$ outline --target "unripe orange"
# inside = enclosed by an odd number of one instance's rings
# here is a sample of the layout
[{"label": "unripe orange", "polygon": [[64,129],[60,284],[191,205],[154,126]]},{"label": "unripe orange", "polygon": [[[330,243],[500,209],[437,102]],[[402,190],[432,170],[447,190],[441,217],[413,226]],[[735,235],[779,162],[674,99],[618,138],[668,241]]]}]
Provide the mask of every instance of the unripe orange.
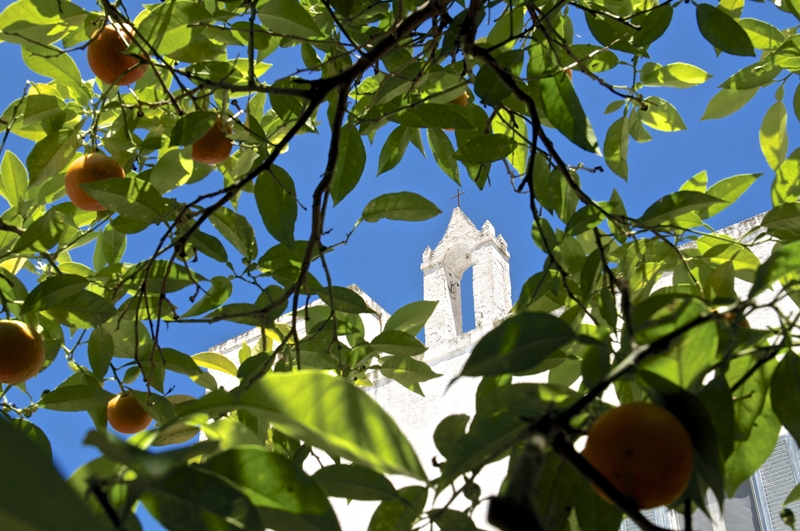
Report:
[{"label": "unripe orange", "polygon": [[17,384],[24,382],[38,374],[45,360],[45,351],[42,337],[34,330],[25,323],[13,320],[0,320],[0,383]]},{"label": "unripe orange", "polygon": [[133,84],[145,74],[148,65],[142,62],[141,58],[124,54],[130,44],[131,36],[135,34],[135,30],[128,25],[114,23],[97,30],[93,36],[87,48],[87,59],[90,67],[95,76],[108,84],[114,84],[119,86]]},{"label": "unripe orange", "polygon": [[[583,456],[599,472],[614,485],[620,493],[635,501],[641,510],[671,504],[684,492],[690,481],[694,462],[694,452],[690,436],[678,418],[666,409],[658,405],[641,403],[628,403],[604,413],[591,427]],[[605,494],[595,487],[600,496],[609,501]]]},{"label": "unripe orange", "polygon": [[198,140],[192,144],[192,159],[196,161],[212,165],[221,163],[229,157],[232,149],[232,141],[226,137],[226,130],[221,119],[217,118],[215,124]]},{"label": "unripe orange", "polygon": [[117,395],[108,402],[107,407],[107,418],[109,423],[116,431],[127,434],[131,434],[136,433],[146,428],[152,420],[152,418],[139,403],[134,394],[128,391]]},{"label": "unripe orange", "polygon": [[68,167],[65,178],[65,184],[66,194],[76,207],[89,211],[102,211],[107,209],[81,188],[80,184],[100,181],[111,178],[121,178],[125,177],[124,169],[114,160],[101,153],[97,152],[89,155],[83,155],[77,159]]}]

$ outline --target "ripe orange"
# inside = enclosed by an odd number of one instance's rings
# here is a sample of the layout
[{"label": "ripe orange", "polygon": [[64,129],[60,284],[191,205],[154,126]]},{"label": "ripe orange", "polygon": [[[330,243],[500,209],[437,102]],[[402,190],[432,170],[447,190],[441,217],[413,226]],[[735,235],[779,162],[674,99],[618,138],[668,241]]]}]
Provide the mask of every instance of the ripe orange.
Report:
[{"label": "ripe orange", "polygon": [[100,181],[111,178],[122,178],[126,176],[122,167],[114,160],[101,153],[97,152],[89,155],[83,155],[70,164],[66,172],[65,183],[66,194],[76,207],[89,211],[101,211],[107,209],[81,188],[80,184]]},{"label": "ripe orange", "polygon": [[232,148],[232,141],[226,137],[226,130],[221,119],[217,118],[215,124],[198,140],[192,144],[192,159],[196,161],[212,165],[220,163],[227,159],[230,155]]},{"label": "ripe orange", "polygon": [[457,104],[463,107],[466,107],[469,103],[469,96],[467,92],[465,92],[459,96],[451,101],[450,103]]},{"label": "ripe orange", "polygon": [[146,428],[152,420],[152,418],[139,403],[133,393],[127,391],[117,395],[108,402],[107,407],[107,416],[109,424],[116,430],[122,433],[131,434],[136,433]]},{"label": "ripe orange", "polygon": [[0,382],[8,384],[18,384],[24,382],[38,374],[45,360],[45,351],[42,337],[25,323],[12,320],[0,320]]},{"label": "ripe orange", "polygon": [[[690,436],[678,418],[661,406],[642,403],[628,403],[607,412],[598,419],[588,432],[588,440],[582,456],[591,464],[623,494],[635,501],[640,509],[652,508],[672,503],[684,492],[690,480],[693,468],[694,454]],[[606,500],[611,500],[595,486],[596,491]]]},{"label": "ripe orange", "polygon": [[[731,312],[726,312],[723,316],[727,321],[731,323],[736,324],[737,314],[733,311],[729,311]],[[743,318],[738,322],[738,326],[744,328],[752,328],[746,318]]]},{"label": "ripe orange", "polygon": [[139,58],[125,53],[130,43],[130,37],[136,33],[129,25],[116,23],[97,30],[93,36],[87,48],[87,59],[90,67],[95,76],[108,84],[115,84],[119,86],[132,84],[142,77],[146,72],[148,65]]}]

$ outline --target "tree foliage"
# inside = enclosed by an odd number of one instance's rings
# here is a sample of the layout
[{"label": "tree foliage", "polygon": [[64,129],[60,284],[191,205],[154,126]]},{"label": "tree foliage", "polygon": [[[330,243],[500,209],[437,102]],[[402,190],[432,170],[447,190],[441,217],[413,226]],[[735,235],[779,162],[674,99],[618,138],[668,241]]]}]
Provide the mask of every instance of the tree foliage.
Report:
[{"label": "tree foliage", "polygon": [[[169,530],[339,529],[328,497],[380,501],[369,530],[437,527],[443,531],[475,529],[471,513],[482,497],[473,480],[484,465],[511,456],[502,493],[490,501],[490,520],[501,529],[614,531],[624,512],[647,531],[655,528],[575,451],[573,444],[605,409],[604,392],[612,388],[621,402],[648,400],[668,407],[689,430],[698,457],[685,507],[705,507],[707,488],[719,499],[731,493],[769,457],[782,425],[800,437],[800,362],[794,352],[795,318],[783,301],[799,302],[800,150],[789,151],[786,121],[800,117],[800,89],[787,110],[783,92],[800,68],[799,3],[785,0],[775,15],[788,29],[742,15],[743,0],[722,0],[719,5],[650,0],[423,1],[311,0],[171,0],[143,6],[126,1],[101,0],[94,12],[68,0],[16,0],[0,12],[0,50],[21,49],[26,66],[49,82],[29,82],[2,114],[0,193],[9,207],[0,215],[0,302],[5,317],[27,322],[44,335],[48,365],[70,367],[61,385],[21,406],[25,385],[2,387],[0,476],[23,498],[47,500],[47,507],[0,496],[0,519],[8,529],[140,529],[134,510],[141,503]],[[335,284],[326,257],[347,242],[328,241],[326,214],[357,187],[367,164],[367,147],[382,129],[390,131],[379,151],[379,174],[398,166],[410,144],[422,149],[424,136],[444,176],[485,188],[491,171],[507,173],[517,193],[529,195],[533,242],[548,256],[541,267],[532,266],[511,316],[479,342],[462,374],[481,378],[474,417],[447,417],[431,435],[444,458],[439,477],[426,477],[418,457],[389,415],[361,391],[375,370],[414,391],[437,374],[415,357],[425,350],[416,337],[433,308],[421,301],[397,310],[380,335],[366,342],[360,314],[373,311],[358,294]],[[604,166],[624,179],[634,178],[626,158],[633,144],[651,141],[650,131],[671,132],[687,128],[676,107],[660,96],[707,82],[711,74],[689,63],[659,64],[648,50],[667,31],[698,31],[718,53],[749,57],[751,63],[721,83],[702,119],[723,119],[744,106],[764,86],[778,89],[759,129],[759,144],[773,175],[771,212],[742,239],[711,231],[706,221],[734,203],[760,175],[737,174],[710,185],[704,171],[632,218],[618,194],[594,198],[582,188],[580,173],[595,170],[563,155],[568,144],[603,156]],[[88,412],[97,428],[85,441],[104,453],[63,482],[48,463],[51,447],[35,420],[38,409]],[[127,52],[149,67],[131,88],[83,78],[73,57],[84,53],[97,29],[113,21],[136,29]],[[240,352],[240,367],[216,353],[188,354],[159,344],[164,326],[231,321],[261,328],[261,342]],[[86,213],[64,200],[64,172],[74,157],[101,149],[124,167],[127,177],[83,185],[106,210]],[[105,407],[115,391],[130,386],[157,424],[124,442],[106,431]],[[440,213],[430,201],[412,190],[381,195],[368,202],[359,221],[426,220]],[[581,74],[617,98],[605,111],[616,118],[599,141],[571,79]],[[314,133],[326,167],[321,176],[293,175],[280,165],[281,156],[297,137]],[[220,118],[238,147],[217,169],[191,159],[191,147]],[[172,373],[190,377],[201,398],[170,394],[164,378]],[[271,84],[261,81],[273,54],[297,69]],[[309,476],[301,467],[312,451],[326,453],[336,462]],[[742,326],[748,315],[769,308],[774,319],[767,330]],[[695,11],[697,28],[670,28],[677,9]],[[253,194],[261,219],[241,215],[237,206],[243,195]],[[548,384],[513,383],[511,377],[551,370]],[[10,134],[32,142],[26,158],[5,148]],[[587,26],[594,44],[573,44],[573,19]],[[128,239],[148,243],[147,258],[131,264]],[[221,389],[208,369],[236,378],[237,388]],[[83,246],[92,249],[92,264],[75,263],[70,255]],[[396,490],[385,475],[406,474],[415,485]],[[771,257],[761,265],[752,247],[775,244]],[[314,182],[311,198],[299,197],[295,182]],[[614,505],[603,502],[589,486],[591,480],[612,496]],[[311,210],[311,226],[298,226],[298,206]],[[257,240],[253,224],[263,223],[271,238]],[[456,512],[451,502],[463,495],[471,508]],[[606,80],[622,71],[629,86]],[[467,106],[450,103],[467,91]],[[312,297],[325,303],[303,309]]]}]

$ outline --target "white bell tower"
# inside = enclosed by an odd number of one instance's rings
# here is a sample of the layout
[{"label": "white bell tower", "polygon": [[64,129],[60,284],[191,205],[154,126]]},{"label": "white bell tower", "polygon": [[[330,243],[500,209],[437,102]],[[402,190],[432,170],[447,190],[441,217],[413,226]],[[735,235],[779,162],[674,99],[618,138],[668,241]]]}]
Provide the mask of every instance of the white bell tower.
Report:
[{"label": "white bell tower", "polygon": [[441,341],[454,338],[463,333],[462,316],[461,280],[463,274],[468,268],[473,267],[473,292],[476,329],[493,327],[511,311],[511,288],[509,264],[510,255],[505,241],[501,235],[496,236],[494,226],[487,220],[479,231],[458,206],[453,212],[444,236],[433,251],[428,247],[423,253],[421,266],[424,276],[424,299],[439,303],[425,326],[425,344],[429,347]]}]

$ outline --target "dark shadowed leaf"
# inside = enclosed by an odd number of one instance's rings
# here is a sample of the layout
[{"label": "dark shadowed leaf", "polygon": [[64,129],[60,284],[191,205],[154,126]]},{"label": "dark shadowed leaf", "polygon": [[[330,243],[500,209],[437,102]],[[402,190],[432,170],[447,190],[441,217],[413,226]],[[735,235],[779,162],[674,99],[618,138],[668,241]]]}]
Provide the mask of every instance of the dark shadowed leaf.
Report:
[{"label": "dark shadowed leaf", "polygon": [[397,492],[388,479],[368,468],[356,465],[344,465],[340,464],[325,467],[316,472],[312,477],[323,487],[329,496],[361,500],[388,500],[397,498]]},{"label": "dark shadowed leaf", "polygon": [[435,205],[420,195],[410,192],[387,193],[373,199],[365,207],[361,217],[368,222],[376,222],[381,219],[387,219],[409,221],[421,221],[429,219],[441,213]]},{"label": "dark shadowed leaf", "polygon": [[727,14],[720,9],[709,4],[698,4],[696,11],[696,16],[699,29],[705,39],[717,48],[729,54],[743,56],[755,56],[755,51],[749,37],[743,28]]},{"label": "dark shadowed leaf", "polygon": [[261,173],[256,181],[255,188],[255,196],[258,208],[265,225],[270,234],[277,240],[290,248],[294,248],[294,228],[297,215],[297,200],[294,182],[288,173],[277,165],[273,165],[270,169]]}]

